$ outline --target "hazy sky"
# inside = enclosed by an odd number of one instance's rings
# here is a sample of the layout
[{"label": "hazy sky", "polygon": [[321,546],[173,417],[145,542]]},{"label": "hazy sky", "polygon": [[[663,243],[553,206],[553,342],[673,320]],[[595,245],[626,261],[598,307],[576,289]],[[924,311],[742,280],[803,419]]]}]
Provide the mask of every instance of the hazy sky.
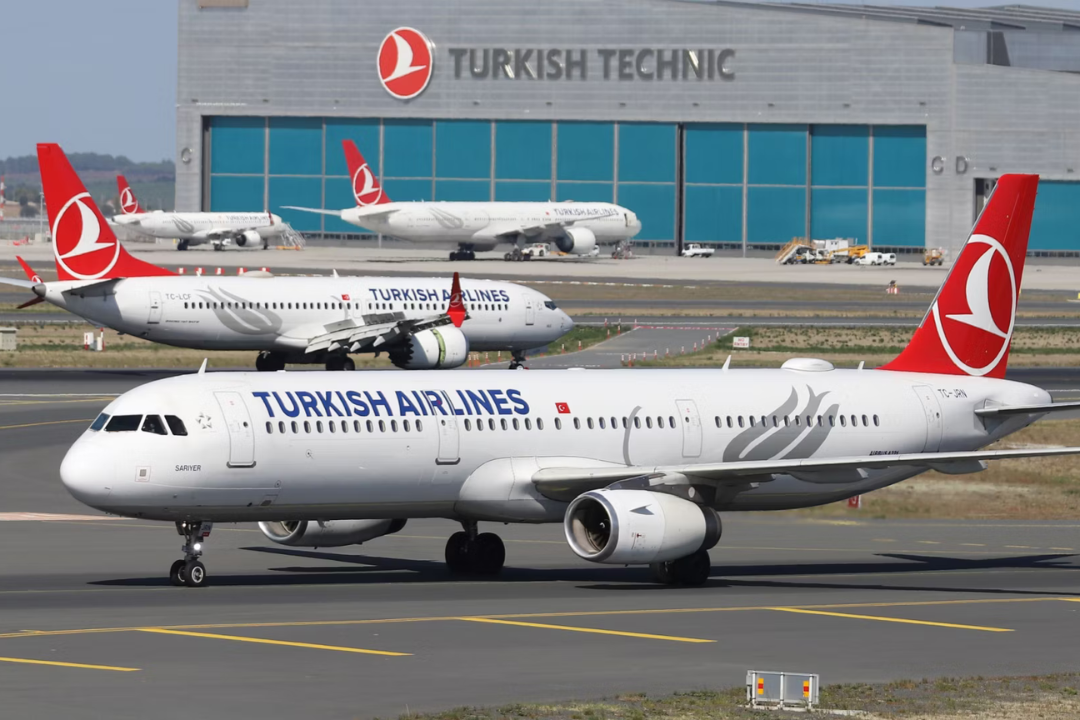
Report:
[{"label": "hazy sky", "polygon": [[[0,86],[0,157],[33,154],[36,142],[59,142],[66,150],[122,154],[141,162],[175,157],[175,108],[177,48],[177,0],[25,0],[5,4],[0,42],[4,78]],[[970,7],[1008,4],[1008,0],[878,0],[877,4]],[[1034,0],[1030,4],[1080,11],[1080,0]]]},{"label": "hazy sky", "polygon": [[177,51],[177,0],[24,0],[5,4],[0,19],[0,52],[3,68],[0,84],[0,157],[34,154],[37,142],[59,142],[66,151],[123,154],[138,162],[175,158],[175,107]]}]

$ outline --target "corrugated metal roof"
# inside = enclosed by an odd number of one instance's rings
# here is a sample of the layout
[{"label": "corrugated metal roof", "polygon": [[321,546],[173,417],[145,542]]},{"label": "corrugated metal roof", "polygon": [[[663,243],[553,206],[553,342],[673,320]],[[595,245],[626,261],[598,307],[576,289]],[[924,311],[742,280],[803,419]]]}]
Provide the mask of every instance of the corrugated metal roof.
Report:
[{"label": "corrugated metal roof", "polygon": [[925,7],[792,2],[754,2],[734,0],[712,0],[718,5],[782,10],[887,21],[943,26],[961,30],[998,30],[1002,31],[1027,30],[1046,32],[1080,32],[1080,11],[1074,11],[1025,5],[1006,5],[981,8]]}]

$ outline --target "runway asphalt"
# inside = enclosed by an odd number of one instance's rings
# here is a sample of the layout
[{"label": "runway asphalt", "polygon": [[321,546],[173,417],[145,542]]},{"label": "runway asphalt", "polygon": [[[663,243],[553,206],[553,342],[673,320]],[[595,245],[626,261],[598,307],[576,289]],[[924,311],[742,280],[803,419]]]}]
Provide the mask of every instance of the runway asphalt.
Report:
[{"label": "runway asphalt", "polygon": [[[169,525],[104,517],[70,499],[57,478],[62,454],[113,395],[171,372],[2,370],[0,374],[0,686],[5,717],[84,717],[87,706],[109,718],[328,716],[383,717],[447,707],[739,686],[749,668],[818,672],[826,683],[879,681],[928,676],[1032,674],[1080,670],[1072,638],[1080,609],[1080,522],[929,522],[873,520],[871,502],[845,519],[825,521],[762,514],[728,515],[708,586],[689,590],[655,586],[642,569],[598,566],[578,560],[566,547],[559,526],[483,526],[507,540],[507,567],[500,579],[465,580],[449,576],[441,563],[445,538],[457,528],[449,521],[412,521],[398,534],[357,547],[316,549],[275,547],[250,525],[216,526],[204,557],[213,585],[200,591],[168,586],[166,568],[179,554],[180,539]],[[1080,397],[1080,368],[1015,370],[1010,377],[1050,388],[1059,399]]]}]

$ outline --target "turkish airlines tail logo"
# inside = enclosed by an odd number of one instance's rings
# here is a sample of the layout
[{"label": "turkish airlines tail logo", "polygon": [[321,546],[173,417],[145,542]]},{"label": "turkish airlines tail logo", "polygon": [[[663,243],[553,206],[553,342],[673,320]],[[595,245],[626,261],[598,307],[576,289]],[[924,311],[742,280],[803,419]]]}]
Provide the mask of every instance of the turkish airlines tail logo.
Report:
[{"label": "turkish airlines tail logo", "polygon": [[55,144],[39,144],[37,148],[42,184],[48,211],[58,278],[62,280],[89,280],[125,277],[171,275],[172,272],[130,256],[121,245],[77,175],[60,147]]},{"label": "turkish airlines tail logo", "polygon": [[391,202],[385,195],[378,181],[370,167],[352,140],[344,140],[343,147],[350,176],[352,189],[357,205],[361,207],[383,204]]},{"label": "turkish airlines tail logo", "polygon": [[139,204],[126,178],[122,175],[117,175],[117,180],[121,209],[125,215],[138,214],[145,212]]},{"label": "turkish airlines tail logo", "polygon": [[897,358],[881,368],[888,370],[1004,378],[1015,318],[1038,182],[1038,175],[1003,175],[998,182],[963,249],[910,343]]}]

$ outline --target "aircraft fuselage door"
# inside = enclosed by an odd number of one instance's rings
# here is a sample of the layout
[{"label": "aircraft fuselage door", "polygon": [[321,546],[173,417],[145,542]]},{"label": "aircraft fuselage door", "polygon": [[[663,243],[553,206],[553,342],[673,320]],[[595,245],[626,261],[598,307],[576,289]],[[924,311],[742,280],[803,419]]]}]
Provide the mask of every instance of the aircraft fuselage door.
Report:
[{"label": "aircraft fuselage door", "polygon": [[926,427],[926,439],[923,452],[938,452],[940,444],[943,424],[940,406],[933,389],[928,386],[916,386],[914,389],[924,410]]},{"label": "aircraft fuselage door", "polygon": [[438,454],[436,463],[440,465],[452,465],[460,462],[459,445],[459,431],[457,418],[453,411],[453,407],[445,393],[441,393],[448,410],[448,415],[437,414],[437,425],[439,436]]},{"label": "aircraft fuselage door", "polygon": [[525,306],[525,323],[527,326],[534,325],[536,308],[534,307],[533,298],[526,296],[524,300]]},{"label": "aircraft fuselage door", "polygon": [[148,324],[160,324],[163,311],[161,293],[152,289],[149,293],[150,299]]},{"label": "aircraft fuselage door", "polygon": [[694,400],[676,400],[676,404],[679,411],[679,422],[682,428],[683,446],[683,458],[695,458],[701,456],[702,442],[702,431],[699,413]]},{"label": "aircraft fuselage door", "polygon": [[228,467],[255,467],[254,448],[254,434],[249,413],[240,393],[232,391],[219,391],[214,393],[224,417],[224,423],[229,435],[230,449]]}]

